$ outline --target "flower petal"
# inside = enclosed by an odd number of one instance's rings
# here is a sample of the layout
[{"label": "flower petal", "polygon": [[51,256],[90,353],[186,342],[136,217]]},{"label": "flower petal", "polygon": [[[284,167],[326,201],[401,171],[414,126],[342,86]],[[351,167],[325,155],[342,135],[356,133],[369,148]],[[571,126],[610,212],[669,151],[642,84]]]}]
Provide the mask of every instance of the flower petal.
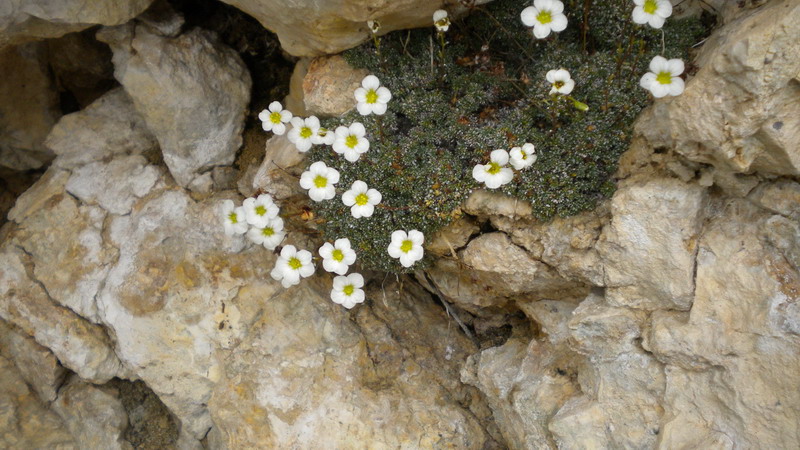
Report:
[{"label": "flower petal", "polygon": [[377,115],[384,115],[387,109],[387,104],[385,103],[376,103],[372,105],[372,112]]},{"label": "flower petal", "polygon": [[568,22],[567,17],[563,14],[554,14],[552,17],[552,22],[549,24],[553,32],[560,32],[566,29]]},{"label": "flower petal", "polygon": [[685,85],[684,81],[680,78],[675,77],[677,78],[673,78],[672,82],[669,86],[669,95],[673,96],[677,96],[683,93],[684,89],[685,89]]},{"label": "flower petal", "polygon": [[640,6],[633,8],[632,17],[633,22],[637,24],[642,25],[647,23],[650,17],[650,15],[644,12],[643,8]]},{"label": "flower petal", "polygon": [[648,22],[650,26],[656,29],[658,29],[662,28],[665,22],[665,18],[661,17],[657,15],[651,15]]},{"label": "flower petal", "polygon": [[362,81],[362,85],[364,89],[371,90],[377,90],[380,85],[379,79],[374,75],[367,75]]},{"label": "flower petal", "polygon": [[358,87],[354,92],[354,96],[356,100],[356,101],[361,103],[366,102],[366,100],[367,90],[362,87]]},{"label": "flower petal", "polygon": [[523,24],[529,27],[533,27],[537,22],[536,18],[539,12],[538,9],[532,6],[524,8],[520,15]]},{"label": "flower petal", "polygon": [[365,128],[363,124],[359,122],[355,122],[350,125],[349,129],[350,133],[359,137],[361,137],[365,136],[366,132]]},{"label": "flower petal", "polygon": [[667,60],[663,57],[657,54],[651,61],[649,65],[650,72],[657,74],[663,71],[668,71],[668,67]]},{"label": "flower petal", "polygon": [[640,82],[640,86],[646,89],[650,90],[651,86],[656,80],[656,76],[655,74],[651,72],[647,72],[641,77]]},{"label": "flower petal", "polygon": [[533,33],[536,38],[541,39],[546,38],[550,33],[550,28],[548,25],[544,25],[537,23],[536,22],[533,29]]},{"label": "flower petal", "polygon": [[685,70],[685,66],[682,60],[678,59],[670,59],[667,63],[669,72],[673,77],[677,77],[681,75]]},{"label": "flower petal", "polygon": [[384,87],[380,87],[376,92],[378,96],[378,101],[382,103],[387,103],[391,100],[392,96],[392,95],[388,88]]}]

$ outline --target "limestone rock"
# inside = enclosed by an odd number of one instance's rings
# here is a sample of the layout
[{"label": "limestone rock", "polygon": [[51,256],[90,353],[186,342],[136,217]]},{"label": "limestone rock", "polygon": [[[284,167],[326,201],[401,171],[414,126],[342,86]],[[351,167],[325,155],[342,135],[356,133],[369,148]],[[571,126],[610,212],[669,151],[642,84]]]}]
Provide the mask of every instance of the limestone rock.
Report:
[{"label": "limestone rock", "polygon": [[[313,56],[336,53],[355,46],[369,38],[370,34],[366,25],[367,20],[379,20],[381,25],[381,34],[395,30],[432,25],[432,16],[434,11],[443,7],[445,2],[441,0],[430,1],[412,0],[332,0],[321,2],[310,0],[302,0],[289,3],[275,0],[223,0],[256,18],[266,28],[276,33],[284,49],[291,54],[297,56]],[[488,1],[478,0],[476,4],[480,5]]]},{"label": "limestone rock", "polygon": [[556,449],[556,444],[548,429],[549,421],[567,401],[581,392],[574,378],[575,356],[557,349],[551,345],[534,340],[527,343],[517,338],[512,338],[501,346],[488,349],[472,356],[462,373],[462,381],[477,387],[485,394],[507,445],[513,449]]},{"label": "limestone rock", "polygon": [[269,275],[275,256],[262,248],[249,246],[243,236],[227,237],[221,225],[219,208],[223,198],[213,197],[197,203],[184,191],[167,189],[152,194],[128,215],[113,217],[105,229],[110,243],[119,249],[119,258],[110,268],[97,300],[102,322],[110,329],[116,340],[116,352],[127,367],[150,386],[181,422],[187,433],[200,440],[212,425],[206,407],[212,388],[223,370],[216,350],[234,347],[241,341],[262,304],[279,288]]},{"label": "limestone rock", "polygon": [[779,180],[762,184],[748,197],[759,205],[773,212],[787,217],[795,221],[800,220],[800,184],[789,180]]},{"label": "limestone rock", "polygon": [[161,178],[160,169],[147,163],[146,159],[139,155],[131,155],[116,158],[109,162],[94,162],[76,169],[66,184],[66,190],[86,204],[96,204],[108,212],[121,215],[128,214],[136,201],[147,194]]},{"label": "limestone rock", "polygon": [[[0,51],[0,165],[17,171],[39,168],[53,159],[53,153],[43,145],[45,138],[60,115],[57,95],[49,71],[45,57],[45,46],[37,42],[16,47],[10,47]],[[0,6],[0,17],[2,14],[2,6]]]},{"label": "limestone rock", "polygon": [[466,248],[459,253],[459,260],[439,259],[428,272],[432,280],[448,300],[475,314],[479,314],[482,308],[502,309],[507,307],[509,299],[516,297],[524,297],[528,300],[546,298],[556,299],[585,293],[585,288],[560,276],[557,272],[512,243],[507,234],[496,232],[482,235],[470,241]]},{"label": "limestone rock", "polygon": [[64,366],[76,372],[83,378],[94,382],[103,383],[116,376],[125,375],[103,329],[86,321],[69,309],[59,306],[51,299],[41,283],[32,276],[31,258],[16,247],[6,244],[0,250],[0,317],[9,322],[13,323],[26,333],[32,336],[40,344],[50,349]]},{"label": "limestone rock", "polygon": [[480,217],[495,216],[502,216],[509,217],[513,219],[523,219],[532,217],[532,206],[527,202],[519,200],[501,193],[488,190],[478,189],[473,192],[464,203],[463,210],[468,214]]},{"label": "limestone rock", "polygon": [[295,65],[290,79],[289,92],[284,100],[284,107],[293,113],[293,115],[301,117],[306,117],[310,115],[306,109],[304,97],[304,81],[309,68],[312,58],[301,58]]},{"label": "limestone rock", "polygon": [[685,92],[680,96],[655,102],[653,107],[645,113],[637,129],[655,147],[672,148],[690,160],[714,165],[736,173],[758,172],[782,175],[796,175],[800,173],[800,156],[796,144],[800,139],[800,85],[797,78],[800,71],[800,29],[796,25],[800,20],[800,4],[793,0],[782,0],[770,2],[725,25],[706,41],[698,58],[701,69],[687,84]]},{"label": "limestone rock", "polygon": [[246,68],[237,54],[223,45],[210,33],[199,29],[174,37],[162,37],[146,25],[130,24],[123,26],[101,30],[97,37],[110,44],[114,54],[115,75],[132,99],[135,107],[159,142],[166,165],[179,185],[188,186],[197,177],[217,166],[230,165],[243,141],[241,135],[250,94],[251,80]]},{"label": "limestone rock", "polygon": [[310,61],[302,85],[304,106],[307,114],[322,117],[336,117],[348,112],[356,106],[356,102],[353,92],[360,86],[363,78],[370,73],[363,69],[354,69],[339,55],[316,58]]},{"label": "limestone rock", "polygon": [[262,191],[270,194],[276,199],[284,200],[295,195],[301,195],[305,193],[299,185],[297,179],[304,169],[301,165],[307,159],[304,153],[300,153],[294,144],[290,142],[285,135],[275,135],[267,139],[264,158],[254,175],[251,187],[255,190]]},{"label": "limestone rock", "polygon": [[604,263],[595,247],[603,228],[610,220],[610,211],[605,203],[595,209],[567,218],[558,217],[543,223],[531,218],[517,219],[505,215],[491,216],[491,223],[498,229],[508,234],[514,243],[525,249],[534,256],[552,267],[566,278],[578,282],[600,286],[604,285]]},{"label": "limestone rock", "polygon": [[0,355],[0,447],[7,448],[38,448],[78,449],[79,447],[65,428],[58,416],[47,410],[30,390],[11,362]]},{"label": "limestone rock", "polygon": [[43,402],[50,402],[56,399],[57,390],[62,383],[67,372],[59,363],[55,356],[47,349],[38,344],[33,338],[20,332],[7,322],[0,320],[0,353],[14,364],[24,380],[36,393]]},{"label": "limestone rock", "polygon": [[610,303],[646,309],[689,309],[694,291],[694,262],[699,234],[704,219],[707,194],[703,187],[668,178],[651,178],[630,181],[620,187],[614,195],[611,205],[612,219],[610,225],[605,228],[597,245],[600,256],[605,262],[605,284],[608,288],[607,299]]},{"label": "limestone rock", "polygon": [[120,400],[112,389],[93,386],[73,377],[59,392],[58,398],[52,405],[53,410],[60,416],[67,428],[75,439],[80,448],[105,449],[132,449],[132,445],[123,439],[122,435],[128,424],[128,417]]},{"label": "limestone rock", "polygon": [[368,289],[366,302],[349,312],[328,300],[326,288],[313,287],[310,280],[267,302],[261,320],[254,326],[250,335],[226,360],[223,377],[216,387],[210,406],[223,448],[294,448],[383,446],[392,448],[448,446],[479,449],[493,442],[472,412],[464,406],[480,402],[471,389],[458,383],[458,370],[474,347],[454,329],[449,334],[446,316],[418,287],[397,296],[398,285],[385,285],[386,305],[380,287]]},{"label": "limestone rock", "polygon": [[157,151],[158,144],[139,113],[134,108],[132,101],[121,87],[107,93],[81,111],[64,116],[54,125],[44,144],[57,155],[54,166],[70,169],[82,166],[92,162],[107,160],[117,155],[140,155]]},{"label": "limestone rock", "polygon": [[[109,246],[103,239],[102,228],[106,213],[99,208],[80,205],[75,199],[64,192],[64,186],[69,183],[67,174],[60,174],[61,170],[51,169],[37,184],[24,194],[13,211],[12,216],[18,224],[8,245],[15,245],[29,256],[35,280],[41,283],[52,300],[90,320],[97,322],[99,317],[95,302],[96,295],[107,274],[109,264],[116,260],[117,250]],[[30,203],[37,205],[24,216],[19,208],[20,204]],[[58,184],[49,181],[58,179],[63,181]],[[76,259],[83,263],[75,264]]]},{"label": "limestone rock", "polygon": [[743,200],[733,200],[723,207],[720,213],[711,220],[699,244],[695,301],[688,315],[660,315],[653,318],[653,325],[644,343],[657,358],[668,364],[664,428],[660,436],[661,445],[670,448],[683,445],[710,445],[779,448],[792,447],[796,441],[800,395],[796,388],[800,381],[797,366],[800,355],[797,327],[798,320],[797,301],[800,272],[760,232],[772,215]]},{"label": "limestone rock", "polygon": [[0,49],[6,46],[32,40],[58,37],[70,32],[77,31],[99,24],[106,25],[117,25],[129,21],[147,8],[153,0],[97,0],[89,2],[81,0],[5,0],[0,7]]},{"label": "limestone rock", "polygon": [[462,216],[430,237],[425,246],[425,250],[436,255],[441,255],[454,256],[456,250],[463,248],[468,242],[471,237],[479,231],[479,227],[474,220],[466,216]]}]

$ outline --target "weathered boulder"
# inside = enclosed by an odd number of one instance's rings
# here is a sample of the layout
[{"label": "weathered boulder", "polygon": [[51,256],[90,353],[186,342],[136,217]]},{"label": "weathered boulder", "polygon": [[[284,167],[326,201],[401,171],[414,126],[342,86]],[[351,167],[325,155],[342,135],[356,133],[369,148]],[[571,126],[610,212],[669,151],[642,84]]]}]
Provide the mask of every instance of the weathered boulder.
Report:
[{"label": "weathered boulder", "polygon": [[[289,3],[275,0],[223,0],[256,18],[266,28],[276,33],[284,49],[291,54],[297,56],[314,56],[337,53],[355,46],[369,38],[370,34],[366,24],[367,20],[378,20],[381,25],[380,35],[394,30],[425,26],[433,27],[432,15],[434,11],[444,7],[445,2],[441,0],[430,1],[412,0],[331,0],[323,2],[304,0]],[[488,1],[479,0],[475,3],[479,5]]]},{"label": "weathered boulder", "polygon": [[392,448],[449,446],[480,449],[493,442],[486,429],[488,411],[474,391],[458,382],[458,372],[467,356],[475,349],[425,293],[411,282],[406,282],[398,295],[399,284],[368,286],[366,303],[349,312],[328,300],[327,280],[323,283],[310,281],[265,302],[263,314],[246,340],[235,349],[225,361],[222,378],[216,387],[210,406],[221,448],[301,448],[374,446]]},{"label": "weathered boulder", "polygon": [[677,179],[665,178],[652,178],[637,180],[629,180],[618,188],[611,202],[611,224],[604,229],[596,248],[604,262],[604,283],[608,288],[606,297],[609,303],[647,309],[677,309],[686,310],[690,308],[694,291],[694,261],[697,248],[697,242],[704,219],[707,194],[702,186],[685,183]]},{"label": "weathered boulder", "polygon": [[637,129],[653,147],[669,147],[690,160],[715,165],[730,172],[743,173],[758,172],[781,175],[800,175],[800,154],[796,145],[800,138],[800,41],[800,4],[793,0],[771,1],[751,13],[742,15],[715,32],[704,44],[696,61],[702,67],[687,84],[685,92],[681,96],[655,102],[654,106],[645,112]]},{"label": "weathered boulder", "polygon": [[51,130],[45,142],[46,146],[54,152],[57,157],[53,164],[57,167],[68,169],[78,168],[89,163],[107,160],[117,155],[141,155],[156,152],[159,145],[139,113],[135,109],[132,101],[122,88],[117,88],[105,94],[82,110],[62,117]]},{"label": "weathered boulder", "polygon": [[60,389],[58,398],[52,405],[52,409],[60,417],[80,448],[93,449],[128,450],[133,448],[130,443],[124,440],[122,436],[128,425],[128,417],[116,392],[111,388],[98,387],[73,377]]},{"label": "weathered boulder", "polygon": [[770,222],[771,214],[743,200],[734,200],[722,206],[721,213],[711,220],[699,243],[695,300],[688,314],[660,314],[655,317],[644,344],[658,359],[668,364],[664,428],[660,438],[661,445],[668,448],[716,443],[724,446],[737,445],[766,448],[789,448],[796,442],[800,395],[796,387],[800,381],[797,366],[800,359],[800,314],[796,305],[800,280],[799,268],[788,259],[781,248],[777,248],[770,242],[775,240]]},{"label": "weathered boulder", "polygon": [[315,115],[321,117],[336,117],[348,112],[356,106],[356,101],[353,93],[360,86],[363,78],[370,73],[363,69],[354,69],[339,55],[313,58],[308,65],[302,83],[302,88],[304,108],[307,115]]},{"label": "weathered boulder", "polygon": [[528,340],[514,337],[500,347],[493,347],[471,356],[461,375],[462,381],[478,387],[486,397],[506,444],[513,449],[555,449],[557,445],[547,427],[552,418],[568,400],[580,394],[580,388],[575,378],[575,368],[581,359],[568,351],[537,340]]},{"label": "weathered boulder", "polygon": [[38,168],[53,160],[53,154],[43,144],[48,133],[60,115],[57,94],[46,62],[46,47],[40,43],[32,43],[15,47],[10,47],[0,51],[0,166],[19,171]]},{"label": "weathered boulder", "polygon": [[587,289],[581,284],[565,279],[553,269],[513,243],[505,233],[495,232],[481,235],[469,242],[466,247],[458,253],[458,260],[440,259],[427,271],[435,285],[447,299],[462,308],[475,314],[481,314],[481,309],[488,308],[496,312],[511,307],[509,300],[516,298],[525,298],[525,300],[552,299],[585,295]]},{"label": "weathered boulder", "polygon": [[56,414],[46,409],[34,393],[30,391],[24,380],[11,362],[4,357],[0,355],[0,447],[7,448],[43,448],[78,449],[79,447]]},{"label": "weathered boulder", "polygon": [[20,331],[4,320],[0,320],[0,354],[12,362],[24,380],[36,393],[42,402],[50,402],[56,399],[58,389],[61,385],[66,375],[66,371],[60,364],[52,352],[38,344],[34,339]]},{"label": "weathered boulder", "polygon": [[98,34],[98,38],[110,44],[114,54],[115,74],[160,145],[164,161],[178,184],[185,187],[215,167],[233,164],[237,149],[241,146],[245,115],[250,95],[251,81],[248,71],[236,52],[220,43],[214,35],[198,28],[176,37],[162,36],[156,29],[144,24],[130,23],[123,26],[103,29]]},{"label": "weathered boulder", "polygon": [[0,49],[6,46],[33,40],[58,37],[68,33],[85,29],[97,24],[114,25],[125,23],[145,10],[154,0],[97,0],[89,2],[81,0],[5,0],[0,6]]}]

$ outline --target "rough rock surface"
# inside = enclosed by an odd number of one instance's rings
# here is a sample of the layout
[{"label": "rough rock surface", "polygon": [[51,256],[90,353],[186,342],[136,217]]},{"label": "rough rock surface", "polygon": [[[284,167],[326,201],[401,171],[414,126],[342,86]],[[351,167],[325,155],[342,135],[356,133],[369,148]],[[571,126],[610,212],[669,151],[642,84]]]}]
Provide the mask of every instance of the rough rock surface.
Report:
[{"label": "rough rock surface", "polygon": [[793,0],[770,1],[750,14],[745,14],[718,30],[703,46],[697,61],[701,68],[681,96],[656,103],[643,117],[639,129],[653,147],[670,147],[690,160],[714,165],[734,173],[759,172],[780,175],[800,175],[800,154],[795,150],[800,134],[800,63],[797,56],[800,51],[800,4]]},{"label": "rough rock surface", "polygon": [[116,393],[113,389],[97,387],[73,377],[59,392],[59,397],[53,404],[53,409],[63,420],[67,428],[74,437],[80,448],[92,449],[129,450],[133,448],[130,444],[121,437],[128,424],[128,417]]},{"label": "rough rock surface", "polygon": [[23,379],[36,393],[42,402],[51,402],[56,399],[58,389],[62,384],[66,375],[66,371],[52,353],[46,348],[40,345],[28,335],[19,331],[5,321],[0,320],[0,354],[13,362]]},{"label": "rough rock surface", "polygon": [[0,6],[0,49],[8,45],[39,39],[58,37],[68,33],[81,30],[98,24],[107,25],[117,25],[127,22],[145,10],[154,0],[94,0],[90,2],[82,0],[5,0]]},{"label": "rough rock surface", "polygon": [[443,311],[420,289],[409,283],[399,295],[398,284],[385,285],[385,298],[380,286],[367,290],[368,303],[350,312],[332,303],[322,289],[304,285],[270,300],[266,305],[261,320],[254,325],[249,337],[225,360],[224,375],[215,390],[210,406],[220,439],[226,448],[315,448],[321,447],[353,448],[367,444],[389,448],[428,448],[432,447],[483,448],[493,441],[476,415],[485,413],[485,407],[471,390],[458,382],[458,371],[466,356],[474,350],[471,343],[450,325]]},{"label": "rough rock surface", "polygon": [[[366,25],[367,20],[378,20],[381,25],[380,35],[394,30],[432,25],[432,16],[434,11],[443,7],[445,1],[405,0],[330,0],[322,2],[314,0],[304,0],[289,2],[274,0],[223,0],[257,19],[263,26],[277,34],[283,48],[294,56],[314,56],[337,53],[355,46],[369,38],[370,33]],[[476,4],[480,5],[488,1],[477,0]]]},{"label": "rough rock surface", "polygon": [[58,108],[58,98],[46,63],[46,47],[40,43],[33,43],[14,47],[10,47],[0,51],[0,166],[19,171],[38,168],[52,160],[54,155],[43,144],[48,133],[60,115]]},{"label": "rough rock surface", "polygon": [[370,73],[365,70],[354,69],[339,55],[315,58],[309,62],[302,84],[302,89],[305,112],[309,115],[316,115],[320,117],[333,117],[342,115],[355,107],[356,103],[353,93],[360,86],[363,78]]},{"label": "rough rock surface", "polygon": [[79,448],[57,415],[46,409],[34,393],[30,391],[24,380],[20,375],[13,363],[4,357],[0,355],[0,447],[7,448],[44,448],[75,449]]},{"label": "rough rock surface", "polygon": [[97,37],[110,44],[114,53],[115,75],[132,99],[135,107],[160,144],[164,160],[178,184],[185,187],[217,166],[230,165],[243,141],[241,135],[250,94],[251,80],[244,64],[236,53],[219,42],[212,33],[197,29],[175,37],[160,35],[157,29],[145,24],[130,23],[122,26],[101,30]]}]

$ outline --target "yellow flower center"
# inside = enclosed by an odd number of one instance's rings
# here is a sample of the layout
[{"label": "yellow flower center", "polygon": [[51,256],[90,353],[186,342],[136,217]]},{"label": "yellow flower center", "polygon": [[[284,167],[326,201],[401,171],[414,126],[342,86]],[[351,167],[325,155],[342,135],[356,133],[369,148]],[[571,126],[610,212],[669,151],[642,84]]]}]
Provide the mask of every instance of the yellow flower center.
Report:
[{"label": "yellow flower center", "polygon": [[311,129],[307,127],[302,127],[299,134],[302,138],[307,139],[311,137],[313,133]]},{"label": "yellow flower center", "polygon": [[404,240],[400,246],[400,250],[405,253],[407,253],[412,250],[413,246],[413,242],[410,240]]},{"label": "yellow flower center", "polygon": [[260,216],[262,216],[266,213],[266,209],[264,206],[260,205],[258,205],[255,209],[255,213]]},{"label": "yellow flower center", "polygon": [[269,117],[269,119],[273,124],[277,124],[281,123],[281,116],[280,112],[272,112]]},{"label": "yellow flower center", "polygon": [[317,175],[314,179],[314,185],[318,188],[323,188],[327,186],[327,182],[328,182],[327,178],[320,175]]},{"label": "yellow flower center", "polygon": [[353,285],[347,285],[343,288],[342,292],[346,295],[348,296],[352,295],[355,289]]},{"label": "yellow flower center", "polygon": [[560,80],[554,82],[554,86],[557,90],[558,89],[562,88],[565,84],[565,82]]},{"label": "yellow flower center", "polygon": [[297,258],[293,257],[288,260],[288,265],[291,269],[295,270],[299,270],[303,265],[301,261]]},{"label": "yellow flower center", "polygon": [[551,12],[546,10],[541,10],[535,19],[542,24],[547,24],[551,22],[552,22],[552,17]]},{"label": "yellow flower center", "polygon": [[378,99],[378,95],[376,91],[373,89],[371,89],[367,92],[366,97],[366,103],[371,104],[372,104],[376,103]]},{"label": "yellow flower center", "polygon": [[369,200],[368,196],[364,193],[361,193],[356,196],[355,201],[356,205],[361,206],[362,206],[367,204]]},{"label": "yellow flower center", "polygon": [[494,175],[500,172],[501,168],[501,167],[498,163],[494,162],[490,162],[487,166],[486,172],[490,174]]},{"label": "yellow flower center", "polygon": [[670,72],[660,72],[657,76],[656,78],[657,82],[663,85],[671,84],[672,78],[672,76]]},{"label": "yellow flower center", "polygon": [[340,262],[344,259],[344,253],[339,249],[335,249],[332,253],[332,257],[335,261]]},{"label": "yellow flower center", "polygon": [[354,148],[358,143],[358,137],[354,135],[350,135],[346,138],[345,143],[349,148]]},{"label": "yellow flower center", "polygon": [[527,159],[527,155],[525,151],[521,151],[521,157],[524,161],[525,160]]},{"label": "yellow flower center", "polygon": [[262,234],[267,237],[273,236],[275,234],[274,229],[270,227],[267,227],[262,229]]},{"label": "yellow flower center", "polygon": [[238,218],[236,213],[232,212],[228,215],[228,217],[229,221],[233,224],[237,224],[238,222]]},{"label": "yellow flower center", "polygon": [[643,10],[648,14],[654,14],[658,8],[658,5],[656,0],[646,0],[643,6]]}]

